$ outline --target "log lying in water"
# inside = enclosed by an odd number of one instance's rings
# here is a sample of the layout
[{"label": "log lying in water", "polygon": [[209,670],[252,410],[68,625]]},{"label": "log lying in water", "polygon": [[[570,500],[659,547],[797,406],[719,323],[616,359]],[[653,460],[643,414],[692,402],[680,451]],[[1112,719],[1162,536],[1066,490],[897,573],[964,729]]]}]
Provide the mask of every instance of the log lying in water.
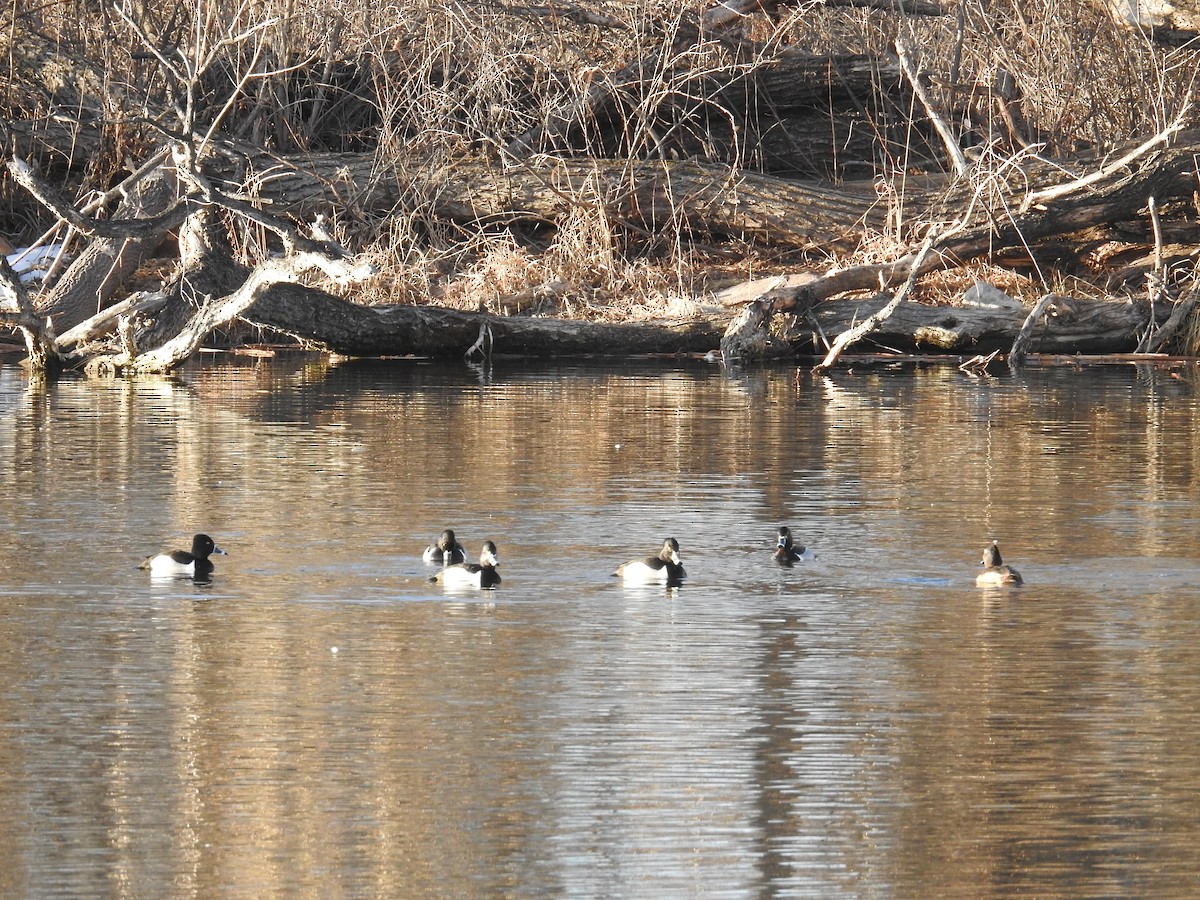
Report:
[{"label": "log lying in water", "polygon": [[[908,303],[900,305],[865,341],[873,345],[903,350],[932,351],[960,354],[1010,349],[1027,316],[1028,310],[996,307],[953,307]],[[1057,296],[1046,306],[1046,315],[1035,325],[1029,346],[1032,352],[1055,354],[1107,354],[1135,351],[1140,335],[1152,321],[1149,306],[1142,303],[1084,300]],[[800,340],[811,348],[823,345],[822,333],[837,334],[884,307],[890,298],[880,295],[869,299],[833,301],[816,306],[796,329],[804,331],[803,322],[815,323]],[[1165,323],[1172,309],[1159,306],[1154,313],[1155,324]]]},{"label": "log lying in water", "polygon": [[[632,324],[615,324],[518,316],[510,317],[432,307],[363,307],[299,285],[279,284],[270,288],[244,315],[251,323],[346,356],[414,355],[459,358],[480,341],[481,334],[490,335],[489,349],[498,354],[540,357],[690,353],[703,353],[717,349],[727,322],[720,317]],[[904,303],[862,344],[906,352],[962,355],[1010,349],[1026,317],[1027,309],[952,307]],[[1031,352],[1056,354],[1132,352],[1151,319],[1148,304],[1056,298],[1047,307],[1047,316],[1033,328]],[[865,299],[824,302],[796,322],[787,341],[775,342],[776,356],[824,354],[824,337],[841,332],[886,305],[886,295]],[[1163,324],[1172,310],[1161,305],[1155,311],[1155,322]]]},{"label": "log lying in water", "polygon": [[584,321],[495,315],[424,306],[365,307],[294,284],[273,285],[244,315],[246,321],[347,356],[378,356],[411,355],[439,357],[462,357],[484,337],[488,352],[539,357],[707,352],[718,346],[724,322],[714,323],[704,319],[634,324],[612,324]]}]

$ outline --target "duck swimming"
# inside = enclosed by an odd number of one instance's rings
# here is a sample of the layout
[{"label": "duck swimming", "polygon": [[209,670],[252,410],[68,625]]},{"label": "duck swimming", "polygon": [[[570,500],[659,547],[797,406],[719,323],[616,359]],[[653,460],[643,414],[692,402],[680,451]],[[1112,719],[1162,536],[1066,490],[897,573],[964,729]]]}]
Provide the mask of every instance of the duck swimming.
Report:
[{"label": "duck swimming", "polygon": [[490,539],[483,544],[479,563],[460,563],[447,566],[428,580],[447,586],[462,587],[492,588],[500,584],[501,578],[496,569],[498,558],[496,546]]},{"label": "duck swimming", "polygon": [[1020,585],[1024,582],[1018,571],[1004,564],[998,546],[998,540],[994,542],[983,551],[981,563],[985,568],[977,577],[976,582],[978,586]]},{"label": "duck swimming", "polygon": [[806,550],[804,546],[795,544],[789,528],[785,525],[778,528],[778,535],[777,544],[772,558],[781,566],[791,567],[794,563],[811,557],[811,552]]},{"label": "duck swimming", "polygon": [[435,544],[430,545],[424,550],[423,559],[426,563],[439,563],[445,566],[466,563],[466,552],[462,545],[457,541],[454,531],[446,528],[442,533]]},{"label": "duck swimming", "polygon": [[196,534],[193,539],[190,551],[177,550],[161,553],[146,559],[138,568],[150,571],[151,575],[166,576],[202,576],[212,572],[215,566],[209,559],[209,555],[226,555],[207,534]]},{"label": "duck swimming", "polygon": [[675,538],[667,538],[657,556],[631,561],[619,566],[614,574],[628,584],[644,584],[663,583],[671,585],[680,583],[686,576],[679,554],[679,544]]}]

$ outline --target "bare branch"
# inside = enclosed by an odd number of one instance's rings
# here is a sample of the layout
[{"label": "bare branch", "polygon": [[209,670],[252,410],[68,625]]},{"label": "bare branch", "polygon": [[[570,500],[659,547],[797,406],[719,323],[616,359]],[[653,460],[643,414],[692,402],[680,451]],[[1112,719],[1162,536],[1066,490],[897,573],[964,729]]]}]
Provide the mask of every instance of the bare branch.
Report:
[{"label": "bare branch", "polygon": [[904,301],[914,285],[925,258],[931,250],[938,238],[936,227],[931,229],[922,246],[916,255],[907,279],[892,299],[881,309],[854,327],[839,334],[823,361],[813,368],[813,372],[819,372],[832,368],[847,347],[871,332],[889,317]]},{"label": "bare branch", "polygon": [[1183,126],[1181,121],[1177,119],[1173,124],[1117,159],[1082,177],[1069,182],[1033,192],[1026,196],[1022,203],[1021,212],[1026,212],[1029,208],[1042,205],[1052,200],[1078,192],[1109,177],[1160,145],[1168,142],[1172,136],[1182,130]]},{"label": "bare branch", "polygon": [[63,199],[37,176],[32,167],[19,158],[13,157],[6,166],[16,182],[61,220],[85,235],[110,238],[137,238],[148,237],[165,229],[179,226],[187,215],[188,198],[179,198],[164,212],[152,218],[132,220],[128,219],[104,221],[86,217]]},{"label": "bare branch", "polygon": [[951,159],[955,172],[960,175],[966,173],[970,166],[949,125],[937,110],[922,83],[912,56],[912,51],[901,38],[897,38],[895,46],[902,70],[925,109],[928,116],[942,140]]}]

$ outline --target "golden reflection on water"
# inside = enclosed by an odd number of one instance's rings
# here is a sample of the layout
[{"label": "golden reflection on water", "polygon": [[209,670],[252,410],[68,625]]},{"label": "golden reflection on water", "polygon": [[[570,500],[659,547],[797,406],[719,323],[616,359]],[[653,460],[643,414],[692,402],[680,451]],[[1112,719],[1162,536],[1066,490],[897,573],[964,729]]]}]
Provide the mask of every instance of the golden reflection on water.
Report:
[{"label": "golden reflection on water", "polygon": [[[329,894],[406,896],[619,895],[1184,896],[1194,884],[1200,639],[1195,383],[1152,370],[1046,371],[976,382],[949,368],[850,371],[818,379],[791,369],[731,373],[700,365],[438,367],[416,361],[330,366],[304,356],[267,363],[204,363],[178,381],[70,381],[32,391],[12,369],[0,369],[0,502],[11,534],[0,551],[0,804],[0,890],[7,895]],[[484,538],[498,542],[505,582],[497,592],[448,595],[429,583],[419,550],[449,524],[475,553]],[[181,547],[194,530],[208,530],[227,551],[211,584],[149,583],[133,567],[164,542]],[[609,577],[615,563],[653,549],[668,533],[679,538],[690,579],[680,590],[623,589]],[[995,536],[1029,583],[1020,590],[981,591],[972,584],[980,549]],[[817,551],[817,561],[781,571],[768,563],[776,525],[786,523]]]}]

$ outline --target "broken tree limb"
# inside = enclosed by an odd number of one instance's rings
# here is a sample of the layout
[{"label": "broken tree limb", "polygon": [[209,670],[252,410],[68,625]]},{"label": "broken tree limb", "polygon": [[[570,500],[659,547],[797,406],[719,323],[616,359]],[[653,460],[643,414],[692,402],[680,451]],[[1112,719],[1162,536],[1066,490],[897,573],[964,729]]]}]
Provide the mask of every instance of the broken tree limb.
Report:
[{"label": "broken tree limb", "polygon": [[4,255],[0,253],[0,326],[15,328],[21,332],[25,342],[28,355],[28,364],[31,370],[40,374],[54,373],[61,367],[62,361],[56,347],[52,323],[39,317],[25,288]]},{"label": "broken tree limb", "polygon": [[123,300],[106,308],[94,316],[58,336],[56,345],[60,352],[69,353],[78,345],[95,340],[112,330],[120,317],[127,317],[155,313],[168,303],[171,298],[164,292],[136,292]]},{"label": "broken tree limb", "polygon": [[118,372],[162,373],[173,370],[193,355],[213,330],[230,322],[253,304],[266,289],[275,284],[296,282],[306,273],[314,270],[341,284],[355,283],[376,273],[372,265],[354,265],[339,246],[319,246],[316,242],[297,239],[302,248],[281,257],[269,259],[255,266],[237,289],[224,297],[205,300],[173,338],[145,352],[139,351],[131,334],[122,335],[122,350],[118,353],[91,358],[86,365],[90,374],[110,374]]},{"label": "broken tree limb", "polygon": [[847,347],[869,334],[889,318],[904,301],[914,285],[921,266],[937,239],[937,231],[933,229],[916,255],[911,268],[909,276],[895,296],[879,310],[869,316],[862,322],[840,333],[836,338],[822,362],[813,368],[814,373],[824,371],[833,366]]},{"label": "broken tree limb", "polygon": [[1200,289],[1194,283],[1171,307],[1171,312],[1166,322],[1159,327],[1147,330],[1147,337],[1138,348],[1139,351],[1151,353],[1161,352],[1176,336],[1190,319],[1200,297]]},{"label": "broken tree limb", "polygon": [[[1008,362],[1011,370],[1016,371],[1024,364],[1035,326],[1041,321],[1047,310],[1056,298],[1054,294],[1047,294],[1041,297],[1026,317],[1009,351]],[[1151,308],[1151,317],[1154,312]]]},{"label": "broken tree limb", "polygon": [[759,299],[745,305],[740,315],[731,323],[722,336],[720,346],[722,358],[727,362],[772,359],[790,355],[794,352],[789,345],[772,334],[769,326],[773,311],[769,300]]},{"label": "broken tree limb", "polygon": [[160,237],[163,232],[180,224],[186,214],[183,198],[177,198],[166,210],[151,217],[113,220],[101,220],[90,217],[77,210],[44,182],[24,160],[14,157],[8,163],[7,168],[13,179],[33,197],[65,223],[87,236],[127,239],[133,238]]},{"label": "broken tree limb", "polygon": [[897,38],[894,44],[899,58],[901,69],[942,141],[951,160],[955,174],[962,175],[967,172],[970,166],[950,127],[933,103],[923,84],[913,57],[913,52],[903,38]]},{"label": "broken tree limb", "polygon": [[[53,317],[57,328],[65,331],[95,314],[124,290],[127,279],[162,241],[171,222],[159,220],[158,227],[151,233],[136,237],[106,237],[93,240],[67,268],[60,279],[37,303],[39,315]],[[172,173],[160,167],[137,184],[123,202],[113,220],[128,219],[134,222],[156,217],[174,204],[178,196],[176,181]],[[183,208],[175,207],[180,225],[186,216]]]}]

